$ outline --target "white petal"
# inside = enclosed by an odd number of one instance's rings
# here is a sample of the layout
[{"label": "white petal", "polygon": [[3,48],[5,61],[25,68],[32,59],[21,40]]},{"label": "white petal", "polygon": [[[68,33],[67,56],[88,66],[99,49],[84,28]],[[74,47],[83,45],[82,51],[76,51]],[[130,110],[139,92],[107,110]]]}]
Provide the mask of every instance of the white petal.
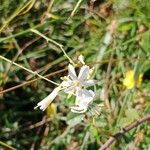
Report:
[{"label": "white petal", "polygon": [[82,89],[79,87],[77,87],[76,90],[76,96],[78,97],[82,96]]},{"label": "white petal", "polygon": [[83,113],[87,111],[87,107],[84,108],[76,106],[72,106],[74,107],[70,107],[72,112],[77,113]]},{"label": "white petal", "polygon": [[39,108],[44,111],[48,106],[55,98],[60,90],[60,88],[58,87],[56,88],[45,98],[40,102],[37,104],[37,107],[41,107]]},{"label": "white petal", "polygon": [[95,94],[92,90],[80,89],[78,88],[76,92],[76,105],[81,106],[79,107],[84,107],[88,106],[88,105],[94,98]]},{"label": "white petal", "polygon": [[87,77],[89,74],[89,69],[90,71],[89,66],[85,65],[81,67],[78,77],[78,79],[82,81],[82,80],[87,79]]},{"label": "white petal", "polygon": [[66,93],[69,94],[73,95],[71,94],[74,94],[75,90],[75,87],[73,86],[71,86],[67,88],[63,91]]},{"label": "white petal", "polygon": [[93,86],[96,84],[96,80],[89,80],[85,81],[82,81],[81,83],[84,87],[88,87]]},{"label": "white petal", "polygon": [[88,106],[89,104],[93,99],[95,95],[95,93],[91,90],[82,89],[78,87],[77,89],[76,87],[76,98],[75,105],[77,106],[70,107],[72,112],[79,113],[85,113],[83,112],[87,111]]},{"label": "white petal", "polygon": [[72,80],[76,80],[77,78],[77,77],[74,66],[70,64],[69,63],[68,68],[69,75]]},{"label": "white petal", "polygon": [[84,60],[84,56],[82,55],[81,54],[78,58],[79,61],[84,65],[85,64]]},{"label": "white petal", "polygon": [[66,81],[63,81],[61,84],[61,86],[66,87],[68,87],[72,85],[72,81],[70,80]]},{"label": "white petal", "polygon": [[92,75],[94,72],[95,67],[91,67],[93,68],[90,68],[88,77],[86,78],[89,79],[90,79]]},{"label": "white petal", "polygon": [[76,94],[77,98],[86,100],[89,99],[93,99],[95,95],[95,93],[91,90],[82,89],[78,88],[76,92]]}]

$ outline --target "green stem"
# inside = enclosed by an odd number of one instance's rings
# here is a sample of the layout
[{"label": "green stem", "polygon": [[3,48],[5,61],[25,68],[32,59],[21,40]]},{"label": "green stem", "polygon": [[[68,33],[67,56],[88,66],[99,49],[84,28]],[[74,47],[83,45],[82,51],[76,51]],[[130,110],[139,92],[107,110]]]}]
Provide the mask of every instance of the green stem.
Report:
[{"label": "green stem", "polygon": [[0,38],[0,42],[2,42],[9,39],[22,35],[27,33],[31,31],[31,29],[35,28],[34,29],[44,26],[43,25],[50,23],[48,22],[53,22],[51,21],[47,22],[45,22],[42,24],[35,25],[34,27],[28,29],[18,33],[11,35],[6,37]]},{"label": "green stem", "polygon": [[48,79],[49,78],[46,78],[43,76],[39,74],[38,73],[28,69],[14,62],[13,62],[10,60],[0,55],[0,58],[4,60],[17,66],[18,67],[23,69],[32,74],[36,75],[42,79],[46,80],[47,81],[56,85],[60,85],[59,84],[53,81]]},{"label": "green stem", "polygon": [[[4,23],[0,28],[0,34],[3,30],[3,28],[4,30],[6,26],[7,27],[10,22],[16,17],[18,16],[16,15],[19,15],[21,11],[23,11],[27,6],[28,8],[28,4],[29,6],[31,2],[32,4],[32,0],[29,1],[25,4],[21,4],[16,10]],[[22,6],[23,6],[23,7],[22,8]]]},{"label": "green stem", "polygon": [[116,133],[117,127],[118,124],[122,116],[126,106],[128,99],[129,101],[128,91],[124,91],[127,93],[125,93],[125,97],[122,105],[117,119],[116,124],[114,131],[114,133]]},{"label": "green stem", "polygon": [[9,145],[1,141],[0,140],[0,145],[1,145],[7,149],[13,150],[17,150],[16,149]]},{"label": "green stem", "polygon": [[75,66],[74,62],[72,60],[67,54],[63,48],[63,45],[58,43],[58,42],[55,41],[49,38],[43,34],[38,31],[34,29],[31,29],[31,31],[39,35],[44,38],[47,42],[50,42],[58,46],[62,51],[66,57],[66,59],[67,57],[70,62],[71,63]]},{"label": "green stem", "polygon": [[83,0],[79,0],[71,13],[70,17],[72,17],[75,13],[76,11],[79,7]]}]

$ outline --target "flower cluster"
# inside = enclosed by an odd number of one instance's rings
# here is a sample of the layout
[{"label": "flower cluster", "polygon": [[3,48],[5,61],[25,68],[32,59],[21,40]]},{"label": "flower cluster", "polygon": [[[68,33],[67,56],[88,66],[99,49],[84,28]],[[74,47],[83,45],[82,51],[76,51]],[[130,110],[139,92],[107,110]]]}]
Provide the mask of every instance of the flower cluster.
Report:
[{"label": "flower cluster", "polygon": [[86,89],[89,87],[95,85],[95,80],[89,79],[92,71],[94,69],[90,69],[90,67],[84,63],[83,58],[83,56],[79,56],[79,60],[82,64],[82,67],[81,67],[78,75],[76,74],[75,67],[71,64],[68,65],[68,76],[66,76],[62,78],[63,80],[61,84],[57,87],[45,98],[40,102],[37,105],[40,109],[44,111],[48,106],[55,98],[58,94],[60,90],[62,90],[66,93],[70,95],[74,95],[76,97],[75,102],[75,106],[70,107],[72,112],[79,113],[83,113],[87,111],[89,105],[93,100],[95,95],[94,91]]}]

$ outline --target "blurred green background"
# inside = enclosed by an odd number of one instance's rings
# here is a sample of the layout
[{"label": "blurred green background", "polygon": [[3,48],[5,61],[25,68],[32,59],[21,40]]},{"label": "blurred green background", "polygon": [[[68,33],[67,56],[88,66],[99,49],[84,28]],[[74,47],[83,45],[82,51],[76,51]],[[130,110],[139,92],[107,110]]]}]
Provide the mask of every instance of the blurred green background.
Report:
[{"label": "blurred green background", "polygon": [[[87,0],[11,0],[0,0],[0,55],[12,61],[10,62],[0,58],[0,149],[19,149],[24,150],[28,149],[32,150],[36,149],[69,150],[77,149],[86,150],[96,150],[100,148],[111,136],[122,128],[143,116],[150,113],[150,21],[150,0]],[[68,99],[64,93],[60,93],[59,95],[48,108],[45,112],[38,110],[34,110],[35,105],[50,93],[56,86],[39,78],[35,74],[31,73],[12,63],[14,62],[30,70],[38,72],[42,76],[48,75],[49,79],[59,83],[61,82],[61,77],[67,74],[67,66],[69,62],[58,45],[53,42],[49,42],[40,35],[33,32],[33,29],[40,32],[42,35],[63,45],[66,52],[71,59],[77,62],[77,58],[80,54],[84,55],[86,63],[92,67],[95,67],[95,72],[93,76],[98,82],[95,88],[96,92],[96,97],[88,112],[81,114],[72,113],[69,108],[72,98]],[[147,122],[130,131],[112,145],[110,149],[121,150],[133,150],[135,149],[150,150],[150,124]],[[126,73],[130,70],[134,70],[135,74],[134,77],[136,82],[140,74],[144,75],[140,86],[135,86],[131,89],[127,89],[122,83]]]}]

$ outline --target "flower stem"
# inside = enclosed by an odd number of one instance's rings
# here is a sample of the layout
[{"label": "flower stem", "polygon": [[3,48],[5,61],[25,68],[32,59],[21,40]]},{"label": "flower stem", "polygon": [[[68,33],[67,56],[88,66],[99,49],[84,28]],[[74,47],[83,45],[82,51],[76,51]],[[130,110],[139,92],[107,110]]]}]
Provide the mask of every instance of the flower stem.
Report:
[{"label": "flower stem", "polygon": [[30,29],[31,31],[32,32],[33,32],[39,35],[44,38],[47,42],[50,42],[58,46],[62,51],[66,57],[70,62],[71,63],[75,66],[74,62],[72,60],[67,54],[64,49],[62,44],[60,44],[57,42],[49,38],[43,34],[39,32],[39,31],[34,29]]},{"label": "flower stem", "polygon": [[0,145],[1,145],[7,149],[13,150],[17,150],[16,149],[9,145],[1,141],[0,140]]},{"label": "flower stem", "polygon": [[25,70],[30,73],[36,75],[42,79],[46,80],[47,81],[56,85],[60,85],[59,84],[53,81],[48,79],[49,78],[46,78],[43,76],[34,71],[28,69],[14,62],[13,62],[10,60],[0,55],[0,58],[6,61],[15,65],[20,68]]}]

